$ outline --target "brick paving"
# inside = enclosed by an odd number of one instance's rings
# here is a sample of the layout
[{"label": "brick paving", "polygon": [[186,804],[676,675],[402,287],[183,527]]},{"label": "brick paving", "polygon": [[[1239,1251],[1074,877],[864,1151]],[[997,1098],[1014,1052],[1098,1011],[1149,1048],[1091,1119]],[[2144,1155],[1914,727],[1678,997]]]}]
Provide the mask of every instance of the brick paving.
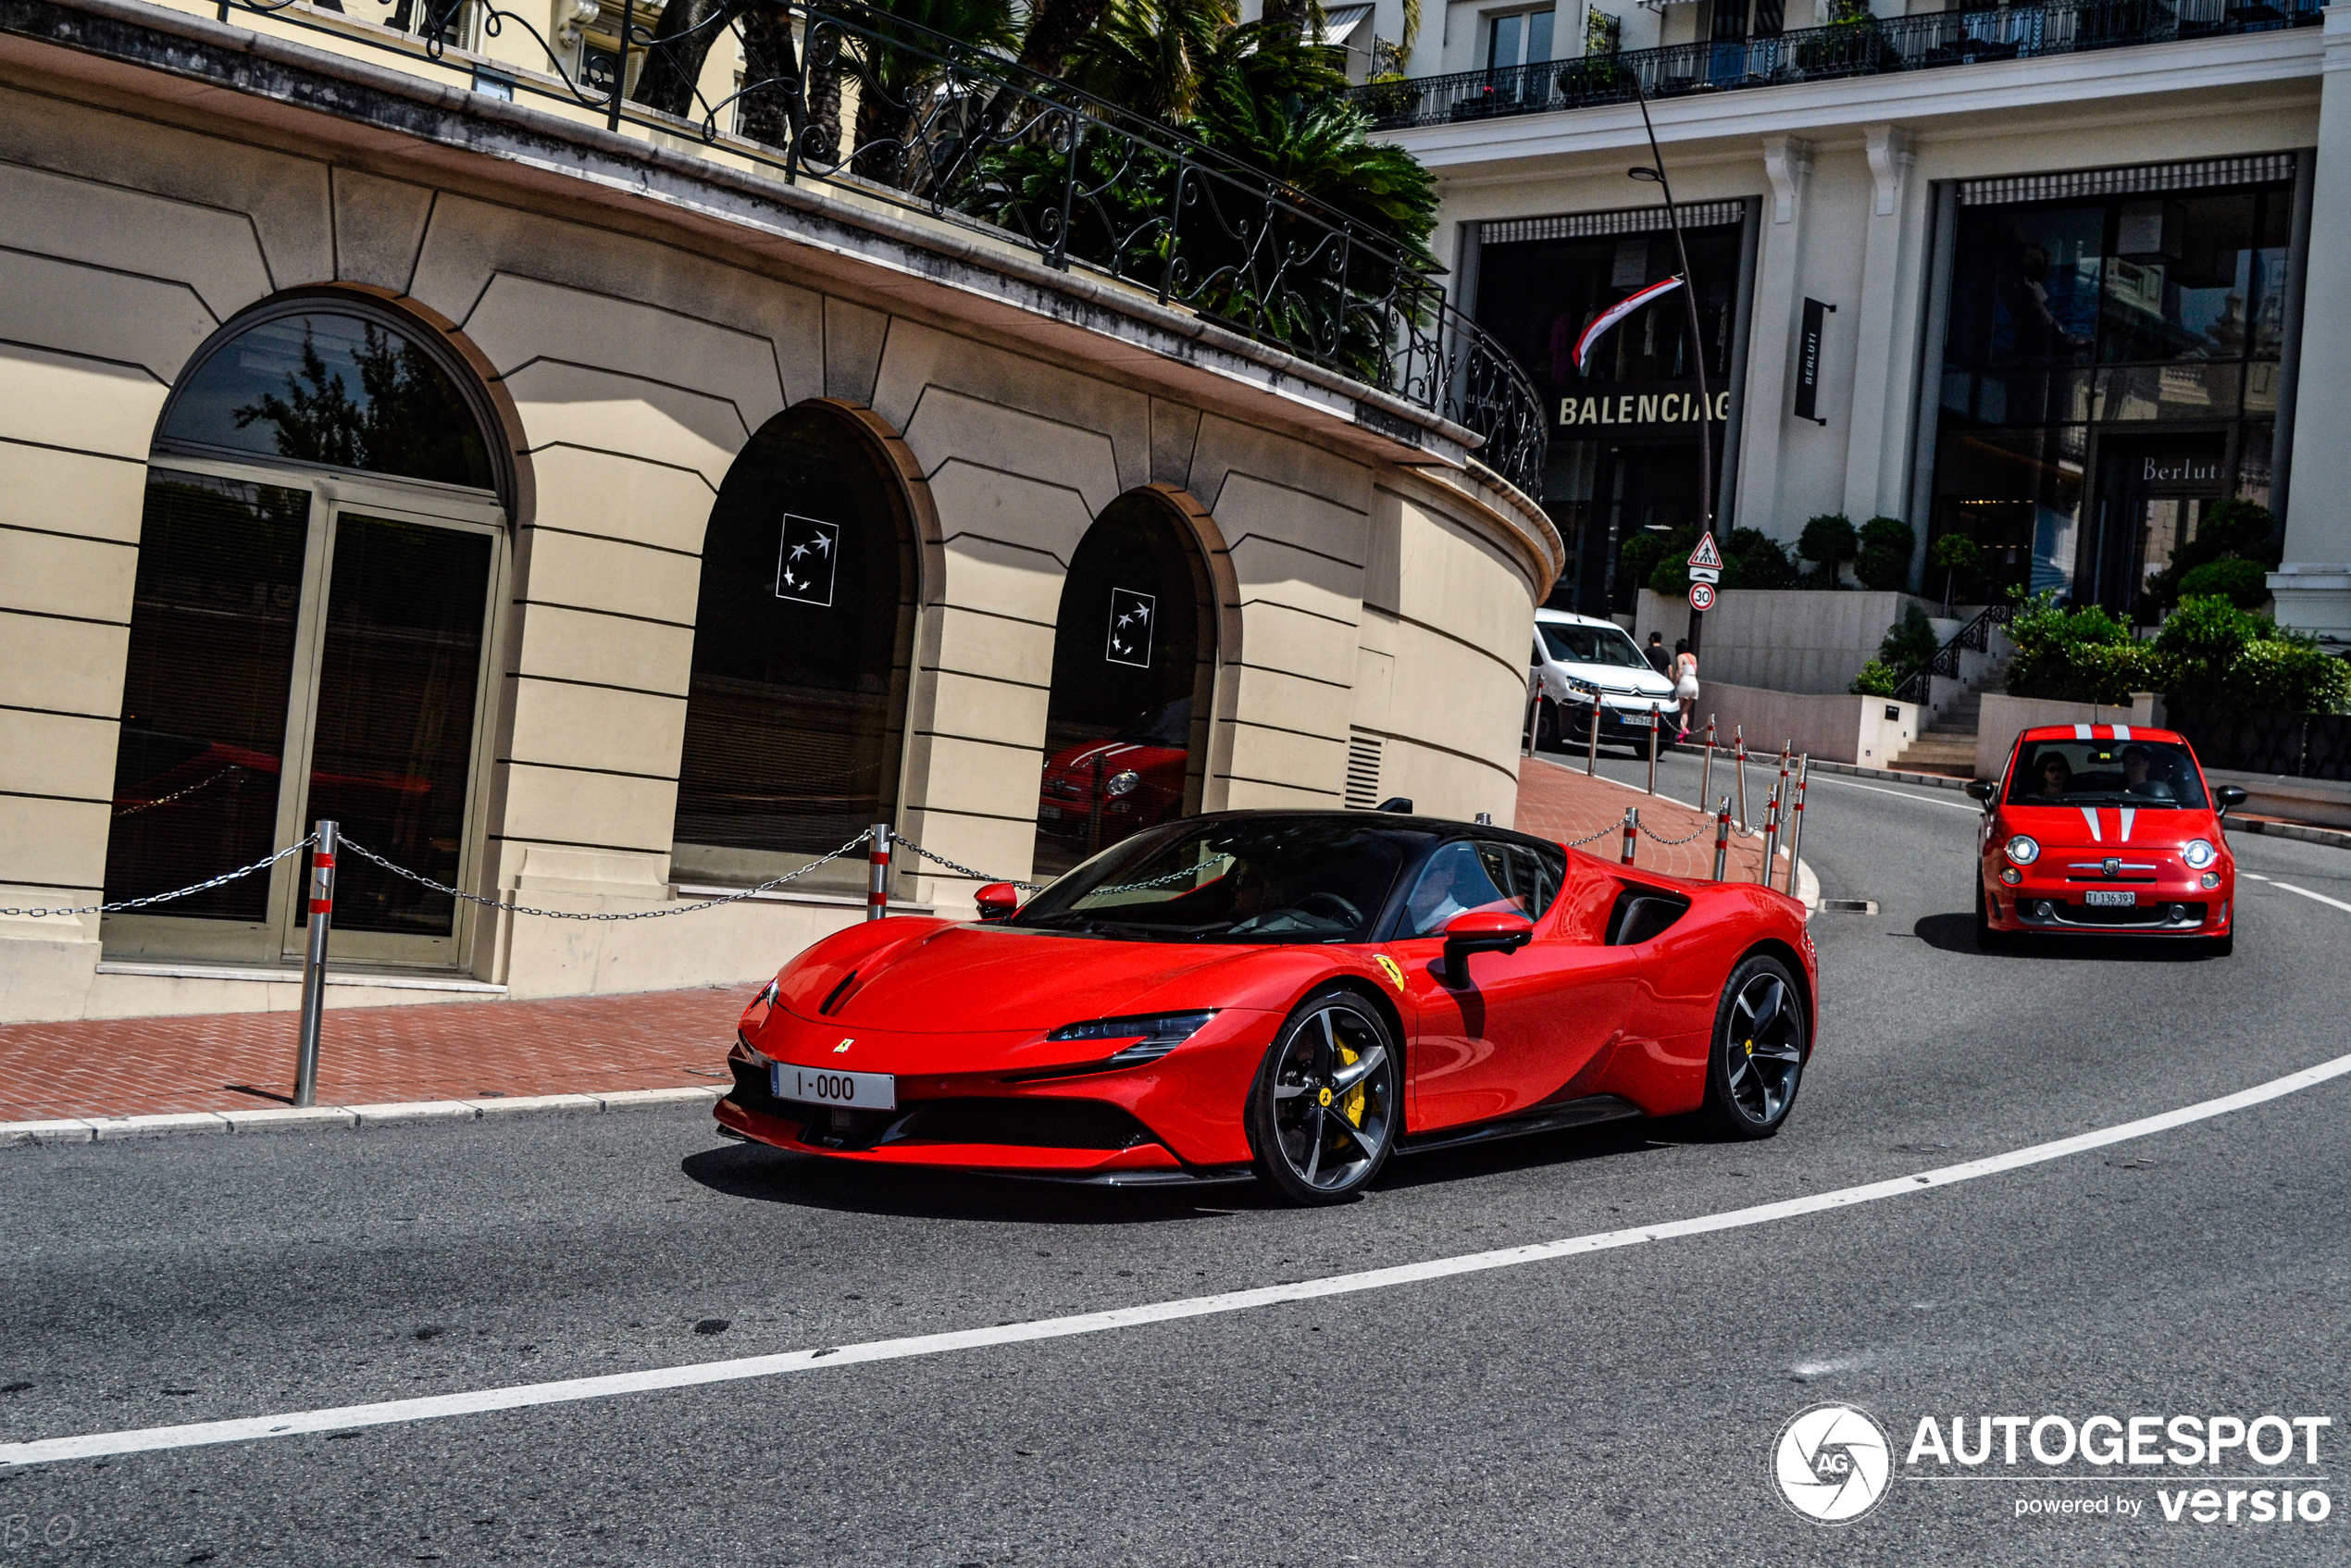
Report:
[{"label": "brick paving", "polygon": [[[1623,852],[1620,825],[1627,806],[1638,807],[1641,826],[1661,839],[1683,839],[1698,829],[1698,836],[1683,845],[1663,845],[1644,832],[1636,852],[1636,867],[1702,879],[1711,877],[1714,837],[1711,818],[1690,806],[1601,778],[1589,778],[1580,769],[1538,757],[1522,759],[1516,825],[1519,830],[1572,843],[1605,828],[1604,836],[1581,847],[1611,862]],[[1755,880],[1761,863],[1760,839],[1740,839],[1734,829],[1725,875],[1732,879]],[[1756,809],[1755,780],[1750,777],[1750,809]]]},{"label": "brick paving", "polygon": [[[724,1057],[738,1017],[758,988],[755,984],[618,996],[330,1010],[322,1037],[317,1099],[321,1104],[351,1105],[712,1085],[725,1077]],[[299,1015],[269,1013],[0,1026],[0,1121],[261,1109],[291,1101]],[[1517,820],[1521,829],[1568,840],[1611,828],[1588,848],[1611,860],[1621,852],[1616,828],[1627,804],[1638,804],[1643,823],[1663,838],[1681,838],[1705,823],[1698,811],[1540,758],[1524,762]],[[1711,826],[1686,845],[1668,847],[1642,838],[1636,864],[1680,876],[1710,876]],[[1731,875],[1752,879],[1760,860],[1760,843],[1734,840]]]}]

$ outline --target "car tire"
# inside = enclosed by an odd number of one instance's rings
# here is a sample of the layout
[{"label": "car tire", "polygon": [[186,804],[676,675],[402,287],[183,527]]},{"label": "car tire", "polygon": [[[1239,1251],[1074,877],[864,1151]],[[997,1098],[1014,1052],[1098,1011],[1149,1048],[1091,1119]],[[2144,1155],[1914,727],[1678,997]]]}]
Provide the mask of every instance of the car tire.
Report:
[{"label": "car tire", "polygon": [[1809,1052],[1810,1039],[1803,992],[1786,964],[1771,955],[1757,953],[1739,963],[1723,987],[1709,1052],[1703,1117],[1717,1134],[1734,1139],[1757,1139],[1775,1136],[1792,1109]]},{"label": "car tire", "polygon": [[1402,1129],[1402,1054],[1392,1031],[1375,1005],[1351,989],[1332,986],[1310,995],[1285,1021],[1258,1072],[1247,1100],[1244,1123],[1259,1178],[1291,1205],[1315,1206],[1352,1201],[1377,1176]]},{"label": "car tire", "polygon": [[1548,697],[1538,702],[1534,736],[1534,747],[1536,751],[1560,751],[1561,747],[1558,711],[1554,703]]},{"label": "car tire", "polygon": [[2208,955],[2218,959],[2233,955],[2235,931],[2233,926],[2228,933],[2220,937],[2207,940],[2204,945]]}]

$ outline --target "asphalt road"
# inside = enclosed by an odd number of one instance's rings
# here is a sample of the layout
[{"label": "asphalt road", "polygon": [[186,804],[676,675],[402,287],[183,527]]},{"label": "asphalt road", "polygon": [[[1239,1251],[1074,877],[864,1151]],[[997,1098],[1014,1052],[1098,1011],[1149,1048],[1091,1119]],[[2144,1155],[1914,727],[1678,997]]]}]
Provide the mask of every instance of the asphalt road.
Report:
[{"label": "asphalt road", "polygon": [[[2244,1110],[1971,1181],[1742,1227],[1326,1298],[1051,1339],[534,1408],[20,1468],[0,1475],[0,1564],[521,1562],[565,1564],[2344,1562],[2351,1425],[2348,1076]],[[1317,1213],[1271,1208],[1244,1188],[1188,1197],[876,1177],[721,1141],[701,1116],[672,1113],[0,1151],[0,1442],[284,1412],[897,1338],[1154,1302],[1697,1217],[1988,1157],[2244,1090],[2349,1051],[2351,911],[2249,880],[2233,959],[2133,947],[1984,956],[1972,949],[1967,856],[1975,818],[1959,794],[1816,777],[1805,850],[1827,897],[1875,899],[1880,913],[1816,919],[1828,1002],[1820,1046],[1788,1129],[1765,1144],[1710,1144],[1677,1125],[1639,1125],[1397,1162],[1363,1202]],[[2330,1499],[2325,1523],[2166,1523],[2156,1494],[2262,1469],[1901,1464],[1920,1418],[2114,1415],[2332,1416],[2315,1463],[2274,1467]],[[1891,1435],[1896,1475],[1876,1510],[1838,1530],[1799,1518],[1774,1487],[1771,1455],[1791,1416],[1830,1400],[1865,1407]],[[2351,904],[2351,853],[2245,836],[2242,867]],[[2020,1501],[2136,1500],[2144,1512],[2017,1516]],[[1665,784],[1693,795],[1696,765],[1669,758]]]}]

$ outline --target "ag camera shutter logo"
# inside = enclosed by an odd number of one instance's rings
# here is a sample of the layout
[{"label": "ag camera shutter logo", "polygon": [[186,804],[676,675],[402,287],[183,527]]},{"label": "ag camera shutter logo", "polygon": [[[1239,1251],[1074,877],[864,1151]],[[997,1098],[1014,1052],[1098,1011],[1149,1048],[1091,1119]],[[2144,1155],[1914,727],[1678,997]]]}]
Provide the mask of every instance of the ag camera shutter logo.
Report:
[{"label": "ag camera shutter logo", "polygon": [[1836,1527],[1861,1518],[1880,1502],[1888,1487],[1891,1470],[1890,1447],[1883,1428],[1865,1412],[1847,1404],[1826,1403],[1802,1410],[1783,1427],[1773,1452],[1774,1478],[1782,1497],[1798,1514],[1819,1524]]}]

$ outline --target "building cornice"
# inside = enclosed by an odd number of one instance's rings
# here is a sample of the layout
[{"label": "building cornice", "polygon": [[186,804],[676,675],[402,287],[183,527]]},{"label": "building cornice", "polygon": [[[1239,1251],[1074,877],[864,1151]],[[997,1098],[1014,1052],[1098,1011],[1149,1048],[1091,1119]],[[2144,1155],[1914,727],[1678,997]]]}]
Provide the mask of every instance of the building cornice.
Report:
[{"label": "building cornice", "polygon": [[[1669,143],[1724,140],[1750,141],[1794,131],[1814,139],[1843,133],[1860,140],[1872,124],[1898,122],[1914,131],[2019,111],[2316,80],[2323,69],[2351,68],[2351,3],[2330,6],[2324,28],[2297,28],[1917,71],[1880,74],[1660,99],[1650,105],[1659,141]],[[1529,159],[1571,159],[1647,145],[1637,106],[1616,105],[1392,131],[1385,134],[1443,176],[1471,175],[1482,166],[1522,165]]]}]

